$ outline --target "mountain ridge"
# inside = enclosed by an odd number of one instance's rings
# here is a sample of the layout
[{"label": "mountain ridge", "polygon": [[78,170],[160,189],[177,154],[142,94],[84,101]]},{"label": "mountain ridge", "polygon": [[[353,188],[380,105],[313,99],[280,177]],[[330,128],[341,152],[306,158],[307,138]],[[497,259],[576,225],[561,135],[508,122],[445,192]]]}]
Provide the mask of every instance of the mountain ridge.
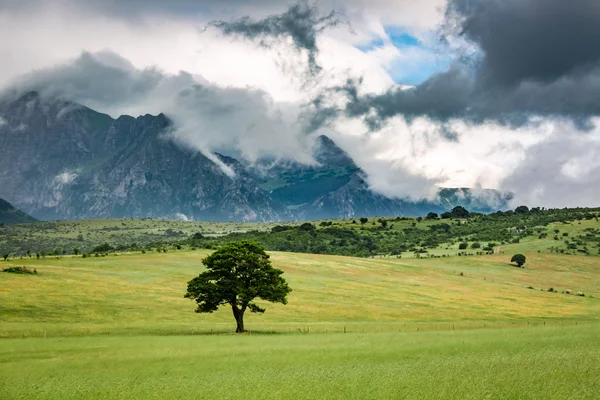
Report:
[{"label": "mountain ridge", "polygon": [[315,154],[316,165],[308,166],[291,162],[265,163],[256,169],[232,157],[215,153],[216,157],[235,172],[234,178],[205,155],[182,145],[170,138],[172,123],[165,114],[134,117],[125,115],[115,118],[75,103],[59,99],[46,99],[32,91],[10,101],[0,101],[0,144],[7,156],[0,159],[0,196],[8,199],[19,208],[40,219],[76,219],[122,217],[144,217],[217,221],[273,221],[382,215],[421,215],[431,211],[443,211],[459,200],[461,196],[445,199],[444,203],[418,202],[387,198],[370,190],[364,179],[364,174],[351,158],[328,137],[322,135],[316,139]]},{"label": "mountain ridge", "polygon": [[3,199],[0,198],[0,224],[5,224],[28,223],[35,222],[38,220],[16,208],[11,204]]}]

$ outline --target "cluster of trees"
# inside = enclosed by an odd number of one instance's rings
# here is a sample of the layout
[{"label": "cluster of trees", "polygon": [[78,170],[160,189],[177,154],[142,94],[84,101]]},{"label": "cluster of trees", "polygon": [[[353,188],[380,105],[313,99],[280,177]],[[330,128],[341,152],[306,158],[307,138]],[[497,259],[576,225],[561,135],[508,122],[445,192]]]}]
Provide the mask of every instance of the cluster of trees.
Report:
[{"label": "cluster of trees", "polygon": [[408,218],[398,218],[370,220],[362,217],[359,224],[334,224],[327,222],[316,225],[308,222],[299,226],[287,225],[276,226],[269,232],[254,231],[243,233],[235,233],[217,238],[189,239],[188,244],[196,247],[215,248],[225,243],[241,240],[253,240],[269,250],[321,254],[332,254],[364,257],[376,255],[398,255],[405,252],[424,254],[430,250],[443,246],[447,247],[458,244],[459,251],[470,249],[483,253],[491,253],[495,247],[509,243],[518,243],[523,237],[533,235],[542,236],[547,235],[545,227],[550,223],[582,218],[594,218],[597,214],[585,209],[550,210],[532,209],[522,206],[513,211],[503,212],[486,215],[471,212],[461,207],[456,207],[447,215],[441,217],[432,212],[424,218],[413,218],[409,224],[403,224],[401,228],[393,229],[395,224]]},{"label": "cluster of trees", "polygon": [[[317,224],[308,222],[298,225],[276,225],[269,231],[252,231],[241,233],[231,233],[220,237],[206,236],[198,232],[186,238],[179,229],[165,227],[159,235],[143,236],[141,244],[127,241],[128,235],[118,236],[99,243],[90,243],[89,234],[85,233],[85,243],[73,238],[73,231],[69,233],[71,247],[59,247],[51,241],[59,225],[54,223],[43,223],[41,227],[34,228],[49,232],[44,241],[37,241],[38,236],[11,236],[7,242],[0,241],[0,255],[39,257],[69,254],[100,255],[115,251],[166,251],[189,247],[214,249],[224,244],[241,240],[253,240],[269,250],[366,257],[376,255],[399,255],[406,252],[425,254],[436,248],[457,248],[463,252],[471,249],[475,253],[489,253],[497,246],[520,241],[523,237],[535,235],[541,239],[551,234],[556,241],[555,251],[565,252],[580,252],[586,254],[597,254],[600,248],[600,231],[588,230],[584,235],[568,237],[566,232],[549,231],[545,226],[551,223],[568,223],[572,221],[597,219],[600,209],[544,209],[521,206],[514,210],[484,215],[470,212],[462,207],[455,207],[452,211],[439,215],[431,213],[424,217],[413,218],[403,217],[370,219],[365,217],[349,221],[324,221]],[[114,230],[121,227],[110,225],[107,229]],[[0,240],[4,231],[0,230]]]}]

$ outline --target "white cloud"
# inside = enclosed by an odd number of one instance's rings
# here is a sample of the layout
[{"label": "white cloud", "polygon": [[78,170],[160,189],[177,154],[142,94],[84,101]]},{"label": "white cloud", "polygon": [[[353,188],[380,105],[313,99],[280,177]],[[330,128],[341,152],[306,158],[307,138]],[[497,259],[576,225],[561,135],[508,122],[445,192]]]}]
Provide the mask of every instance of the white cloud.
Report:
[{"label": "white cloud", "polygon": [[[390,43],[385,30],[386,26],[397,26],[434,48],[433,33],[441,22],[445,0],[414,1],[410,0],[323,0],[318,4],[325,13],[331,6],[343,11],[351,23],[354,33],[343,24],[319,37],[319,62],[324,68],[323,75],[308,84],[303,77],[305,58],[284,44],[266,50],[243,40],[232,40],[209,30],[202,34],[199,28],[212,18],[237,18],[249,12],[258,17],[285,9],[290,2],[254,0],[241,4],[232,12],[221,2],[193,2],[182,0],[166,3],[157,1],[57,2],[4,2],[0,1],[0,37],[17,39],[0,41],[0,88],[23,74],[38,70],[20,82],[44,82],[48,90],[59,90],[89,106],[116,116],[121,113],[140,114],[165,112],[176,122],[176,139],[205,152],[231,176],[234,172],[210,152],[233,146],[249,161],[264,156],[282,157],[310,163],[311,138],[305,137],[298,123],[301,104],[323,88],[341,83],[349,77],[364,77],[363,91],[380,93],[394,85],[390,70],[397,78],[413,74],[422,66],[436,62],[438,55],[422,48],[398,49]],[[368,181],[374,189],[386,195],[417,198],[431,196],[436,186],[500,188],[515,191],[518,201],[533,205],[561,205],[592,204],[598,197],[598,129],[586,134],[578,133],[572,126],[550,119],[516,129],[494,123],[473,124],[455,120],[445,125],[421,118],[411,122],[396,116],[378,132],[369,132],[360,120],[339,119],[332,128],[319,131],[329,135],[345,149],[368,174]],[[366,52],[360,51],[354,46],[371,42],[375,38],[383,39],[384,45]],[[79,64],[71,62],[83,52],[90,53],[79,59]],[[59,182],[68,181],[71,175],[60,175]],[[453,48],[464,48],[465,43],[452,43]],[[449,140],[448,131],[456,137]]]},{"label": "white cloud", "polygon": [[[516,195],[513,203],[552,207],[593,206],[598,206],[598,198],[600,198],[600,162],[598,156],[600,152],[600,128],[596,128],[589,132],[583,133],[579,131],[570,123],[556,122],[554,131],[543,140],[527,149],[520,163],[503,181],[501,185],[505,189],[513,191]],[[600,123],[599,119],[595,119],[596,127]]]}]

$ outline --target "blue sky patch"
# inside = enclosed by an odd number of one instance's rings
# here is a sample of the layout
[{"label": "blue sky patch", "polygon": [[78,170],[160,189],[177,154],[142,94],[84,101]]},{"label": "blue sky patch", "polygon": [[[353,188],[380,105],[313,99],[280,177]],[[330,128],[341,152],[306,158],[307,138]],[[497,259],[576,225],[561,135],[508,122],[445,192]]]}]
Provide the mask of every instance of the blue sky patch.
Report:
[{"label": "blue sky patch", "polygon": [[[426,45],[416,37],[408,33],[400,27],[385,27],[385,32],[389,39],[389,42],[402,51],[408,49],[417,50],[425,55],[430,55],[420,58],[416,58],[412,61],[408,60],[393,63],[388,70],[393,80],[397,83],[412,85],[416,85],[421,83],[433,75],[440,72],[447,70],[451,63],[451,59],[450,55],[439,54],[439,51],[431,48]],[[364,52],[368,52],[377,48],[382,47],[387,43],[383,38],[377,38],[365,45],[355,46],[360,50]]]},{"label": "blue sky patch", "polygon": [[422,47],[422,43],[416,37],[397,29],[387,28],[384,30],[389,37],[393,45],[399,48],[406,47],[413,47],[415,46]]}]

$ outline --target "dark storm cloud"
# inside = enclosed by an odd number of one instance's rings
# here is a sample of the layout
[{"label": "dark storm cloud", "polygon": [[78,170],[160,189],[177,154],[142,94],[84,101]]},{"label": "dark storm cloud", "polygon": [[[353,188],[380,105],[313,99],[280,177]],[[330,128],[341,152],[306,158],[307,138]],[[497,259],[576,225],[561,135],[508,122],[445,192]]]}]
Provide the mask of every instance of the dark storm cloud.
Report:
[{"label": "dark storm cloud", "polygon": [[325,15],[320,14],[316,5],[311,5],[306,1],[300,1],[281,14],[273,15],[261,20],[254,20],[249,17],[245,17],[232,21],[213,21],[208,24],[229,36],[241,37],[257,42],[262,46],[268,47],[273,39],[278,40],[285,38],[291,38],[296,48],[307,53],[310,72],[315,73],[321,69],[317,62],[316,58],[318,51],[316,40],[318,35],[327,28],[337,25],[342,21],[334,10]]},{"label": "dark storm cloud", "polygon": [[600,4],[597,0],[451,0],[447,13],[447,20],[457,22],[458,34],[479,46],[485,56],[482,63],[479,77],[484,85],[497,86],[517,85],[524,81],[530,80],[548,83],[569,75],[582,72],[597,67],[600,55]]},{"label": "dark storm cloud", "polygon": [[[457,62],[449,70],[435,75],[413,89],[393,88],[380,95],[360,95],[360,80],[353,80],[320,96],[313,104],[316,111],[308,126],[314,128],[341,114],[351,117],[363,117],[370,129],[378,129],[389,118],[400,115],[408,119],[423,116],[442,121],[454,118],[462,118],[477,122],[492,120],[512,126],[526,124],[532,116],[562,117],[572,119],[581,128],[590,128],[589,118],[600,114],[600,2],[594,0],[450,0],[444,30],[446,35],[463,38],[479,48],[478,54],[466,61]],[[333,93],[342,93],[346,100],[345,107],[330,106],[336,101],[327,101]]]}]

